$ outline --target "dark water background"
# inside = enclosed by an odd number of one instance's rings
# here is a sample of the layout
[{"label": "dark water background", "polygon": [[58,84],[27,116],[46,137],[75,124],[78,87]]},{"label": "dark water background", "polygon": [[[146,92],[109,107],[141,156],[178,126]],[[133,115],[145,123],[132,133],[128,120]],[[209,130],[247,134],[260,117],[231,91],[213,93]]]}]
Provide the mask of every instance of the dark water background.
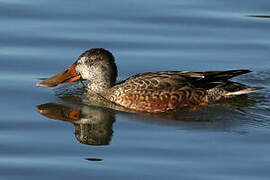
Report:
[{"label": "dark water background", "polygon": [[[231,180],[270,179],[270,173],[270,129],[270,89],[204,108],[195,113],[183,112],[178,114],[179,120],[169,120],[127,113],[84,105],[74,100],[66,100],[58,96],[61,87],[56,89],[40,88],[35,87],[36,78],[50,76],[69,66],[85,50],[95,47],[103,47],[114,53],[119,69],[119,80],[140,72],[166,70],[219,70],[244,68],[253,69],[253,73],[237,78],[236,80],[257,86],[270,87],[270,37],[269,0],[158,0],[78,1],[64,0],[54,1],[32,0],[25,1],[13,0],[0,0],[0,130],[0,179],[130,179],[180,179]],[[42,104],[44,109],[55,111],[49,119],[38,113],[37,106]],[[76,116],[72,116],[73,111]]]}]

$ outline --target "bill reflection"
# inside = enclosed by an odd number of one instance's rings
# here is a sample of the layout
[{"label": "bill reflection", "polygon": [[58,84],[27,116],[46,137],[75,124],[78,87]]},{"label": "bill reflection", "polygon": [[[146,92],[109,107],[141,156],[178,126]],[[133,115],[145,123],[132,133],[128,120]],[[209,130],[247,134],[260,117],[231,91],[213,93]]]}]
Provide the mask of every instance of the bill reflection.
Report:
[{"label": "bill reflection", "polygon": [[64,105],[52,103],[47,103],[37,106],[37,111],[44,116],[48,118],[53,119],[64,121],[72,123],[75,127],[75,134],[76,138],[80,143],[90,145],[108,145],[111,139],[113,132],[112,126],[115,120],[115,114],[107,109],[96,107],[87,106],[71,107]]}]

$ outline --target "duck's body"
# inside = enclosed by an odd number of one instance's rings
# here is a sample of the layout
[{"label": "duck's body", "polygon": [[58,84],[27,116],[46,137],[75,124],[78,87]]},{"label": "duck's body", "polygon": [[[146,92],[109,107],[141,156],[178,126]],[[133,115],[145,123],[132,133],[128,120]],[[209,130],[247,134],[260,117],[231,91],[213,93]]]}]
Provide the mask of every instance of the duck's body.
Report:
[{"label": "duck's body", "polygon": [[116,84],[117,69],[112,54],[104,49],[91,49],[82,54],[77,61],[67,70],[42,82],[37,84],[39,86],[54,86],[64,82],[70,82],[82,79],[88,80],[88,89],[100,95],[106,99],[121,106],[138,111],[155,112],[163,112],[177,109],[186,106],[196,106],[202,104],[214,102],[223,98],[227,98],[256,91],[263,88],[251,87],[234,82],[228,80],[232,77],[247,73],[252,71],[246,70],[216,71],[199,72],[175,71],[153,72],[138,74]]},{"label": "duck's body", "polygon": [[[234,70],[232,71],[221,71],[199,72],[172,71],[144,73],[136,75],[112,87],[101,92],[102,96],[109,100],[127,108],[134,109],[139,111],[156,112],[163,112],[180,108],[186,106],[196,106],[202,104],[214,102],[223,98],[227,98],[232,97],[234,92],[240,92],[241,94],[245,94],[259,89],[258,88],[248,87],[239,83],[228,81],[231,77],[249,72],[248,70]],[[239,91],[244,90],[243,93]]]}]

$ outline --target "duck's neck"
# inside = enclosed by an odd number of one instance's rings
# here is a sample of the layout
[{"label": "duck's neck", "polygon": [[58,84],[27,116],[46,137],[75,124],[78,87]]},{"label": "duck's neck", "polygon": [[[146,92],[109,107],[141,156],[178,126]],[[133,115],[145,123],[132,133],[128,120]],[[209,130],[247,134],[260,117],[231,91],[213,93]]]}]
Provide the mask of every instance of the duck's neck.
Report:
[{"label": "duck's neck", "polygon": [[111,83],[108,78],[98,78],[94,79],[90,80],[92,81],[88,81],[88,90],[90,90],[97,93],[101,93],[106,90],[110,88],[115,84],[113,83]]},{"label": "duck's neck", "polygon": [[107,68],[103,66],[101,67],[103,68],[99,67],[91,70],[94,70],[91,72],[96,72],[96,74],[92,74],[88,80],[88,89],[97,93],[101,93],[106,90],[114,86],[115,82],[116,82],[117,70],[116,68]]}]

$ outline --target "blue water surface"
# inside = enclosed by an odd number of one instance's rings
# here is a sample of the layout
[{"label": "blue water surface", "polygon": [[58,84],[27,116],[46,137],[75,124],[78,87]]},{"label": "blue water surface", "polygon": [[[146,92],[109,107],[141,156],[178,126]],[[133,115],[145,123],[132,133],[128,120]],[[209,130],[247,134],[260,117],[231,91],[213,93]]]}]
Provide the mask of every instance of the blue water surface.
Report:
[{"label": "blue water surface", "polygon": [[[24,1],[14,0],[0,0],[0,98],[0,179],[92,179],[158,179],[253,180],[270,178],[269,132],[270,124],[270,40],[269,0],[218,0],[153,0],[81,1],[63,0],[55,1],[33,0]],[[73,99],[66,99],[59,96],[59,92],[69,91],[72,95],[79,84],[50,89],[36,86],[37,78],[48,77],[63,70],[75,61],[80,54],[86,50],[95,47],[106,48],[114,54],[119,70],[119,81],[140,72],[169,70],[191,70],[195,71],[239,69],[252,69],[252,73],[236,78],[237,81],[251,85],[266,87],[266,90],[207,107],[203,107],[197,112],[180,111],[176,116],[167,119],[123,112],[82,104]],[[39,113],[41,109],[50,115],[45,116]],[[80,116],[72,116],[72,112]]]}]

